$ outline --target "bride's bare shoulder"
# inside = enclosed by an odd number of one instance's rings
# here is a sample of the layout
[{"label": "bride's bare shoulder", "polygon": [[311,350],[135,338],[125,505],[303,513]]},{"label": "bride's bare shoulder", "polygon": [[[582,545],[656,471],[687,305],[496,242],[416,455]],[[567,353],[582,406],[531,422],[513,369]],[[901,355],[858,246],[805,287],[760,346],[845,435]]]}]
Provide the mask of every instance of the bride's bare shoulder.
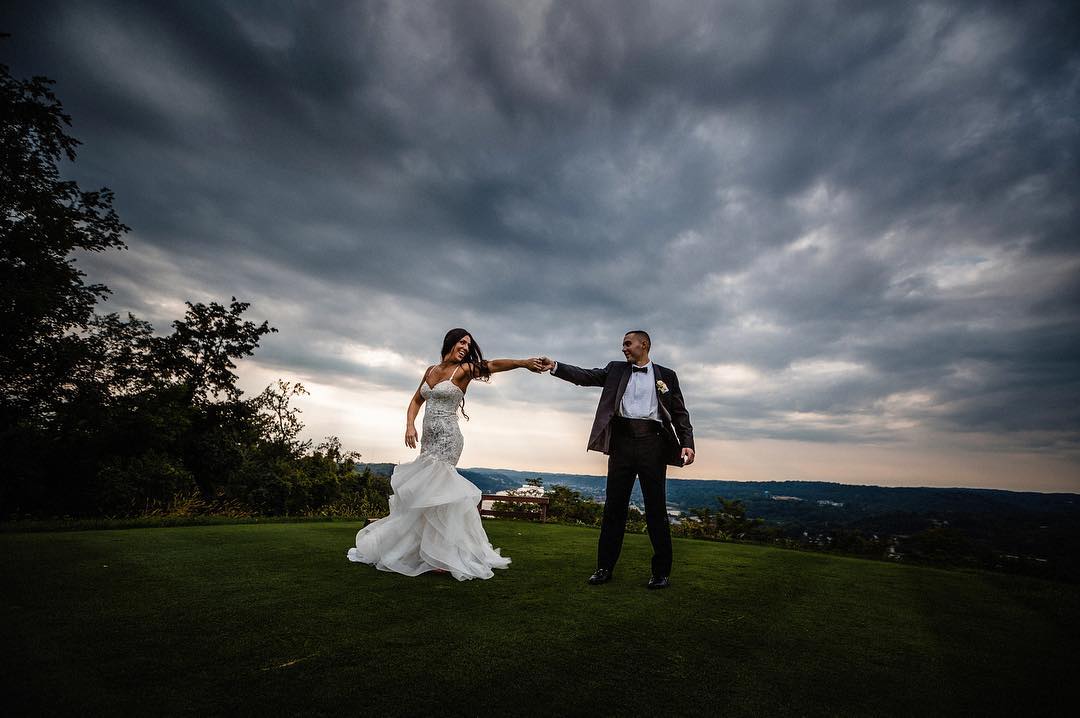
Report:
[{"label": "bride's bare shoulder", "polygon": [[426,383],[432,371],[435,367],[435,365],[430,365],[432,366],[427,367],[424,372],[421,378],[421,382],[425,382]]},{"label": "bride's bare shoulder", "polygon": [[466,384],[474,379],[486,380],[486,376],[481,371],[477,365],[471,362],[463,362],[461,365],[461,371],[460,373]]}]

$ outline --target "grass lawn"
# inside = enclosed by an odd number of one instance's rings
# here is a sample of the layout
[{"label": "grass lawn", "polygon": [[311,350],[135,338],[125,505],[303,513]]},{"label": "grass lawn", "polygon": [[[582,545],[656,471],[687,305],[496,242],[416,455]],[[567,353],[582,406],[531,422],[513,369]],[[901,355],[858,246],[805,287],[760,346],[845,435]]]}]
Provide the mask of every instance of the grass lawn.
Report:
[{"label": "grass lawn", "polygon": [[75,714],[532,715],[1019,715],[1072,713],[1080,632],[1080,587],[1006,575],[937,570],[761,547],[676,539],[672,589],[648,592],[648,537],[629,536],[613,583],[588,587],[598,533],[591,529],[508,521],[485,522],[493,543],[514,561],[489,581],[458,582],[445,574],[406,578],[345,560],[359,523],[329,523],[203,526],[100,531],[0,534],[0,621],[6,706],[21,705],[27,715]]}]

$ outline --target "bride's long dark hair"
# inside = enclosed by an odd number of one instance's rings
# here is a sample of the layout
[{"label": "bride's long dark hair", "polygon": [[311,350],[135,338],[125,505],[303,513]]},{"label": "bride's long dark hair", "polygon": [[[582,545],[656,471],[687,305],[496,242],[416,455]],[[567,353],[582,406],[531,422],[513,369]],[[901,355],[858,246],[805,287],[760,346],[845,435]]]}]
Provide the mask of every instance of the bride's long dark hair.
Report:
[{"label": "bride's long dark hair", "polygon": [[[440,355],[440,359],[444,359],[458,342],[465,336],[469,336],[471,340],[469,349],[466,355],[458,364],[470,364],[472,378],[490,382],[491,373],[487,362],[483,357],[482,352],[473,335],[464,328],[454,328],[447,332],[444,338]],[[469,417],[464,411],[465,399],[463,394],[460,406],[462,414],[469,421]]]}]

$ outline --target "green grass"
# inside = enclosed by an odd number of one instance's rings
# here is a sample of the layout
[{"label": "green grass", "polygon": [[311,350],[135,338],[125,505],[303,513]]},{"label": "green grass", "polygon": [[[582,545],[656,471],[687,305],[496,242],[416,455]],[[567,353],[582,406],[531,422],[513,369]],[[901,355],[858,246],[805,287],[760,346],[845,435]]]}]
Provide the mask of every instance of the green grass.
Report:
[{"label": "green grass", "polygon": [[630,534],[613,583],[588,587],[598,533],[590,529],[507,521],[486,522],[491,541],[515,562],[488,581],[458,582],[443,574],[408,578],[349,563],[344,556],[360,523],[263,524],[0,535],[0,604],[5,706],[24,705],[27,714],[121,714],[488,715],[945,715],[1070,713],[1079,625],[1080,586],[988,573],[946,571],[745,545],[676,540],[672,589],[648,592],[648,538]]},{"label": "green grass", "polygon": [[238,516],[203,514],[167,514],[130,517],[70,518],[32,519],[0,521],[0,533],[50,532],[55,531],[79,531],[136,528],[154,528],[186,526],[285,523],[315,523],[337,521],[341,522],[355,520],[325,516]]}]

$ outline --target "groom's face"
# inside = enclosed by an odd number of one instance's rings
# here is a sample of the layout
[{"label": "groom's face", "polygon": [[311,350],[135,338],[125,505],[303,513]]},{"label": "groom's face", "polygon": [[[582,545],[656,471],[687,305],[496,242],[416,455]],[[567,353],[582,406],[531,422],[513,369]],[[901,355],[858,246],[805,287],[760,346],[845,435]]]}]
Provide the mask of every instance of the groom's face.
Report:
[{"label": "groom's face", "polygon": [[624,355],[628,361],[638,364],[647,356],[648,350],[644,340],[640,335],[629,333],[624,336],[622,347]]}]

